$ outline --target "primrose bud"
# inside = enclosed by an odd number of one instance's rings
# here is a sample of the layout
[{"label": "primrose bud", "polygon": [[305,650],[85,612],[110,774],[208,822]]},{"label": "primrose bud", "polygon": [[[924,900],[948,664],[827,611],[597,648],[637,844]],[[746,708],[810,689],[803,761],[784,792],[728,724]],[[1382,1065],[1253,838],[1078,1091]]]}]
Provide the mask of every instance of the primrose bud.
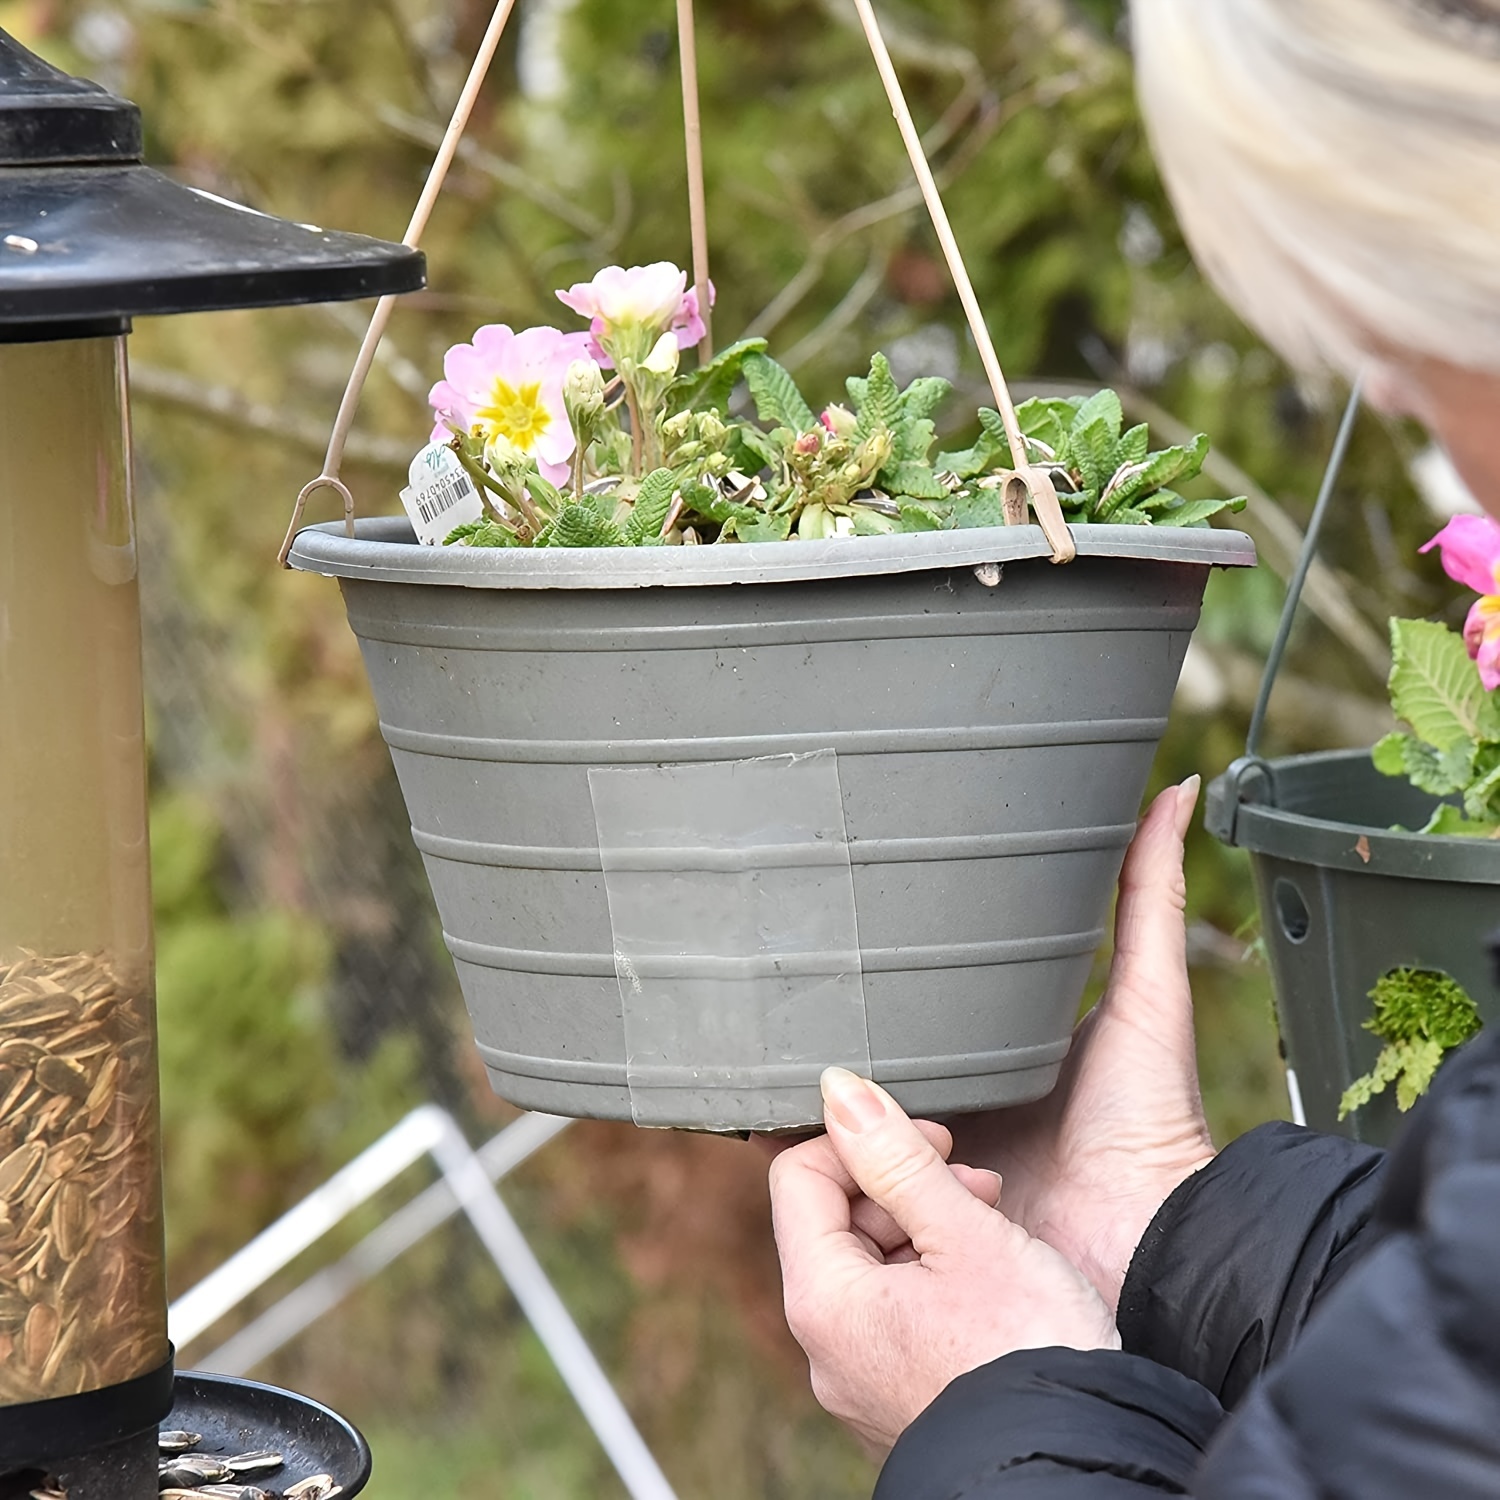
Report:
[{"label": "primrose bud", "polygon": [[689,412],[683,412],[664,419],[660,424],[662,433],[666,438],[675,443],[685,440],[694,426],[694,415]]},{"label": "primrose bud", "polygon": [[603,375],[597,363],[589,359],[577,359],[570,364],[564,378],[563,389],[564,402],[571,421],[575,427],[590,425],[602,414],[605,404]]},{"label": "primrose bud", "polygon": [[859,459],[872,472],[876,472],[886,464],[893,450],[893,441],[890,433],[884,429],[880,429],[869,437],[859,450]]},{"label": "primrose bud", "polygon": [[675,335],[669,333],[662,334],[641,367],[646,371],[661,378],[670,380],[676,376],[679,367],[680,355]]},{"label": "primrose bud", "polygon": [[794,443],[794,451],[800,456],[812,456],[818,454],[822,448],[822,440],[816,429],[799,435]]},{"label": "primrose bud", "polygon": [[840,405],[834,404],[825,409],[820,419],[824,427],[833,435],[847,439],[853,437],[859,421],[853,412]]},{"label": "primrose bud", "polygon": [[531,462],[528,454],[502,433],[496,433],[490,440],[485,449],[485,460],[492,471],[499,476],[513,475],[528,468]]}]

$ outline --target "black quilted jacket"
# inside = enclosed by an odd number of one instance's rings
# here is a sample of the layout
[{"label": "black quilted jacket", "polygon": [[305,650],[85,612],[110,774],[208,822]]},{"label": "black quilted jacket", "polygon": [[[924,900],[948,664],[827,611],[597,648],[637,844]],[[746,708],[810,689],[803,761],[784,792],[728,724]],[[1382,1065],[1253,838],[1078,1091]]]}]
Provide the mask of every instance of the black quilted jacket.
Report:
[{"label": "black quilted jacket", "polygon": [[1482,1037],[1447,1064],[1391,1154],[1279,1123],[1250,1132],[1179,1189],[1157,1215],[1130,1266],[1119,1311],[1123,1352],[1024,1351],[955,1380],[901,1438],[882,1472],[874,1500],[1144,1500],[1165,1494],[1224,1500],[1500,1500],[1500,1033]]}]

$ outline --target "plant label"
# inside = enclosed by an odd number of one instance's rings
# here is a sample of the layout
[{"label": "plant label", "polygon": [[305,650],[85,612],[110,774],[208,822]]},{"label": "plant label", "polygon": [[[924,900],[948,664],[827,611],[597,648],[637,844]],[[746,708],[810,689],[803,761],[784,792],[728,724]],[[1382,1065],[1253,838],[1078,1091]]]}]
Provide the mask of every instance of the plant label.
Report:
[{"label": "plant label", "polygon": [[400,497],[418,538],[423,545],[441,545],[456,526],[482,519],[485,512],[482,498],[473,481],[450,446],[441,442],[432,442],[417,453],[409,468],[409,486],[400,492]]}]

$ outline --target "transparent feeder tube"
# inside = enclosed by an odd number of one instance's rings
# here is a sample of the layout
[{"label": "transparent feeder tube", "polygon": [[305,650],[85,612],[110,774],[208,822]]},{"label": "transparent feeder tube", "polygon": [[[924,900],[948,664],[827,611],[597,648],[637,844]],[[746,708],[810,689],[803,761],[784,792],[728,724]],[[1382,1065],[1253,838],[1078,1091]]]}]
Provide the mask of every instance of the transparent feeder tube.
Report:
[{"label": "transparent feeder tube", "polygon": [[140,630],[123,338],[0,345],[0,1406],[73,1395],[130,1380],[162,1366],[167,1352]]}]

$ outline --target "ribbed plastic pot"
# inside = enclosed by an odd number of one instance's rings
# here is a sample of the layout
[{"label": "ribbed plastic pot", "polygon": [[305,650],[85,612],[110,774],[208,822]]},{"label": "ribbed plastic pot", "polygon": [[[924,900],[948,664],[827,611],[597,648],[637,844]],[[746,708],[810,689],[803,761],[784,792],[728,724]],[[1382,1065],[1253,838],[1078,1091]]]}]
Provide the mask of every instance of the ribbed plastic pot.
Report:
[{"label": "ribbed plastic pot", "polygon": [[[909,1110],[936,1115],[1017,1103],[1046,1094],[1057,1077],[1211,567],[1254,565],[1253,544],[1238,532],[1114,527],[1078,528],[1079,560],[1057,568],[1038,527],[797,543],[659,549],[503,551],[417,547],[403,519],[362,521],[353,539],[331,524],[300,532],[291,565],[339,578],[484,1060],[497,1093],[526,1108],[584,1117],[633,1118],[620,985],[588,778],[589,768],[740,761],[795,752],[836,751],[852,870],[871,1068]],[[744,1129],[769,1117],[809,1125],[821,1119],[816,1060],[747,1067],[731,1086],[705,1092],[683,1067],[682,1108],[657,1121],[691,1128]],[[1004,567],[997,587],[975,577],[986,562]]]},{"label": "ribbed plastic pot", "polygon": [[1470,993],[1488,1025],[1500,1023],[1485,940],[1500,914],[1500,845],[1492,841],[1391,831],[1424,826],[1438,800],[1376,770],[1366,749],[1305,755],[1268,762],[1240,761],[1209,787],[1206,824],[1224,842],[1249,850],[1284,1047],[1311,1127],[1378,1144],[1387,1142],[1400,1119],[1391,1089],[1339,1123],[1340,1098],[1351,1082],[1371,1069],[1382,1043],[1362,1027],[1373,1011],[1369,993],[1382,975],[1398,967],[1432,968],[1449,973]]}]

